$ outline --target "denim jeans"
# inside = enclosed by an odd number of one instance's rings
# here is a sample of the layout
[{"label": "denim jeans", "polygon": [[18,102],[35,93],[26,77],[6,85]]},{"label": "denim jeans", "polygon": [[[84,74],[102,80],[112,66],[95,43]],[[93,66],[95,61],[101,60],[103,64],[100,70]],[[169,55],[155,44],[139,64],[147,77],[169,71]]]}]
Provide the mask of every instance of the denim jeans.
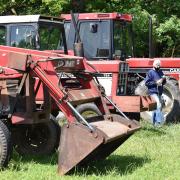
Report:
[{"label": "denim jeans", "polygon": [[156,101],[157,105],[157,107],[155,111],[153,111],[152,119],[152,123],[155,125],[158,124],[162,124],[164,120],[164,116],[162,110],[162,96],[156,94],[152,94],[151,97]]}]

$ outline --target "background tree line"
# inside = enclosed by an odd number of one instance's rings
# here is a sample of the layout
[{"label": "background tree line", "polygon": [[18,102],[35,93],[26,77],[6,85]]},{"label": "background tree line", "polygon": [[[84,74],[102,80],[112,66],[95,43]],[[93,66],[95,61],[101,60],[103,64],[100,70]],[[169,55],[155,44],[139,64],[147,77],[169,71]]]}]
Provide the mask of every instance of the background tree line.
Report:
[{"label": "background tree line", "polygon": [[135,38],[135,44],[136,56],[141,56],[148,57],[148,19],[150,14],[153,20],[153,35],[154,55],[157,57],[166,57],[170,56],[175,57],[180,57],[180,1],[176,0],[172,1],[173,0],[9,0],[11,1],[4,0],[0,0],[0,15],[13,15],[30,14],[40,14],[58,16],[62,13],[69,13],[71,9],[75,12],[112,12],[129,13],[134,16],[133,25],[134,32]]}]

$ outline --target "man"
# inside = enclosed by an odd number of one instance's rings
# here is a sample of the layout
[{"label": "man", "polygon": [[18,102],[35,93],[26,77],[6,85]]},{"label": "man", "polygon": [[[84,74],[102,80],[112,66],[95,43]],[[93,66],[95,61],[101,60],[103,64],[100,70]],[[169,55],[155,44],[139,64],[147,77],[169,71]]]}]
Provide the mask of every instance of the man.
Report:
[{"label": "man", "polygon": [[166,79],[161,69],[160,70],[161,64],[160,60],[158,60],[158,59],[153,62],[153,69],[149,70],[146,77],[145,82],[145,84],[148,88],[149,95],[156,101],[157,105],[157,109],[153,112],[152,121],[155,126],[160,126],[163,122],[164,119],[162,111],[162,102],[163,102],[162,98],[163,86],[166,82]]}]

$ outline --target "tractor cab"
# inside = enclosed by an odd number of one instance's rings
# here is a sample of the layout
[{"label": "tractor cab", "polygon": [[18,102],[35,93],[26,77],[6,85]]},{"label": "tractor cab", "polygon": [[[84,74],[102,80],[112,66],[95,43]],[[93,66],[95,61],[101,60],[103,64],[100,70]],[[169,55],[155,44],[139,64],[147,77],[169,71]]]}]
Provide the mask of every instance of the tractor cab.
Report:
[{"label": "tractor cab", "polygon": [[51,17],[38,15],[24,15],[22,16],[0,16],[0,45],[5,45],[10,46],[30,49],[45,50],[62,50],[64,54],[67,50],[66,49],[65,36],[63,24],[63,20],[60,18]]},{"label": "tractor cab", "polygon": [[[80,14],[76,15],[76,21],[78,26],[80,37],[84,47],[84,53],[85,57],[89,60],[97,60],[102,59],[109,60],[116,59],[125,60],[125,59],[133,56],[132,20],[132,16],[127,14],[111,13],[86,13],[84,14]],[[71,15],[65,14],[60,16],[65,18],[65,29],[68,49],[73,49],[73,43],[78,41],[77,39],[73,23],[71,23]]]}]

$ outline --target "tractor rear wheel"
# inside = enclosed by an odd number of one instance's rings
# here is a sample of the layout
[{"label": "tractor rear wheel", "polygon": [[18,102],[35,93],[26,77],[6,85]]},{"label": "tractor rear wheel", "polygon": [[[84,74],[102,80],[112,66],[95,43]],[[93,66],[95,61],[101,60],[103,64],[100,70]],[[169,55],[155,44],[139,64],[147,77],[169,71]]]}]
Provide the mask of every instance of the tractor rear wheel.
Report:
[{"label": "tractor rear wheel", "polygon": [[[162,110],[164,114],[165,123],[166,122],[168,123],[173,122],[177,122],[180,118],[180,93],[177,81],[169,77],[168,76],[166,84],[164,86],[164,90],[162,95],[165,102],[165,104]],[[148,90],[146,86],[144,81],[141,81],[135,91],[135,94],[142,95],[146,95],[148,94]],[[145,111],[147,112],[141,112],[141,118],[143,118],[145,120],[151,121],[152,112]]]},{"label": "tractor rear wheel", "polygon": [[12,149],[11,136],[10,132],[5,124],[0,120],[0,168],[5,167],[6,167],[11,157]]},{"label": "tractor rear wheel", "polygon": [[47,123],[42,123],[30,125],[25,125],[27,126],[22,125],[22,127],[17,128],[16,133],[15,148],[18,153],[22,155],[48,155],[54,153],[57,147],[57,143],[59,143],[59,139],[60,135],[59,133],[60,131],[60,127],[55,124],[55,123],[51,121]]}]

